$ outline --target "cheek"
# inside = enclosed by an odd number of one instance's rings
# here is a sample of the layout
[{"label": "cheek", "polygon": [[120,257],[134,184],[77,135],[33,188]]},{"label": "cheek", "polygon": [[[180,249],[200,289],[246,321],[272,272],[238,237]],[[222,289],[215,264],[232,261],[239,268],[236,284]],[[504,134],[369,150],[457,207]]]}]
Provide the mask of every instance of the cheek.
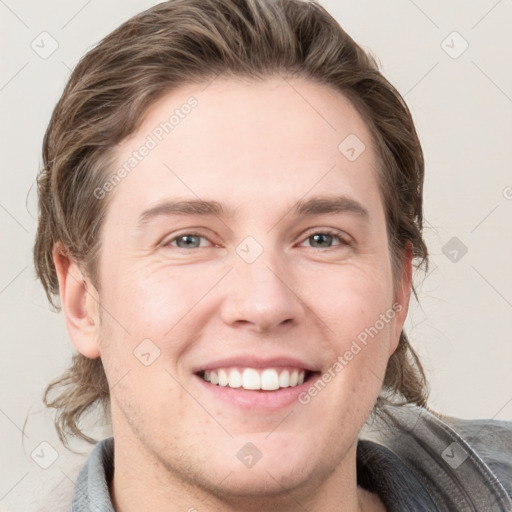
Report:
[{"label": "cheek", "polygon": [[130,370],[130,379],[159,390],[174,386],[165,370],[169,370],[174,375],[181,376],[183,355],[193,348],[204,324],[214,315],[218,305],[210,300],[216,296],[208,294],[220,277],[210,268],[170,268],[163,265],[152,264],[126,272],[111,273],[112,277],[102,291],[102,302],[109,313],[105,315],[105,323],[102,327],[102,338],[106,341],[102,350],[102,356],[110,382],[116,382]]},{"label": "cheek", "polygon": [[302,283],[301,289],[308,304],[319,314],[326,325],[332,329],[332,335],[340,339],[347,339],[375,323],[380,314],[384,314],[392,305],[393,298],[391,277],[389,268],[384,261],[381,265],[367,265],[349,264],[333,268],[304,273],[299,279]]},{"label": "cheek", "polygon": [[[331,397],[339,402],[346,400],[355,407],[368,405],[362,397],[374,397],[379,393],[393,341],[391,337],[393,320],[397,312],[393,305],[392,282],[389,269],[384,262],[381,266],[347,266],[328,273],[319,273],[309,276],[310,290],[308,294],[304,289],[305,296],[309,297],[309,306],[322,321],[324,329],[324,339],[328,340],[326,348],[331,354],[329,358],[331,362],[328,372],[338,391]],[[354,403],[354,395],[360,397]]]},{"label": "cheek", "polygon": [[196,273],[182,267],[171,269],[156,265],[149,265],[140,268],[125,266],[131,270],[123,272],[112,273],[112,278],[104,288],[102,295],[105,305],[120,324],[126,325],[131,337],[136,338],[153,337],[160,339],[164,336],[188,314],[207,292],[215,281],[215,276]]}]

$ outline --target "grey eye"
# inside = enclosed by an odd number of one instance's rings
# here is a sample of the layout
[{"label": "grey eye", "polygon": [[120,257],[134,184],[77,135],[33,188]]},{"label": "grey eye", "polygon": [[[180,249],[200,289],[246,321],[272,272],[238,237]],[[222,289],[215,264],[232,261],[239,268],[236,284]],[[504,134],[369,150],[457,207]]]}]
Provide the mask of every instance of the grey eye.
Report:
[{"label": "grey eye", "polygon": [[181,235],[175,239],[177,247],[186,249],[191,248],[195,248],[200,247],[201,243],[201,237],[197,235]]},{"label": "grey eye", "polygon": [[333,241],[334,236],[324,233],[319,233],[309,236],[308,239],[312,247],[318,247],[322,248],[331,246]]}]

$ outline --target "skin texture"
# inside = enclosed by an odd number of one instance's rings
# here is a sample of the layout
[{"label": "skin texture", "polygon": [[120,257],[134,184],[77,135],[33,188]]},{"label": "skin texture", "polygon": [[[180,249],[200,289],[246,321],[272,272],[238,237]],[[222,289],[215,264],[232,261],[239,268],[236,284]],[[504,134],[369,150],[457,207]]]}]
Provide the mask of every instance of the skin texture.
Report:
[{"label": "skin texture", "polygon": [[[115,148],[119,167],[144,144],[148,135],[192,96],[198,103],[103,200],[111,201],[102,231],[98,290],[57,245],[54,254],[68,329],[76,349],[88,357],[101,356],[110,386],[115,447],[115,470],[112,494],[117,511],[231,511],[289,510],[328,511],[385,510],[380,500],[357,487],[355,459],[358,434],[372,409],[381,387],[388,359],[395,349],[407,313],[411,274],[411,254],[404,254],[403,272],[393,286],[383,205],[377,183],[377,160],[368,128],[350,102],[341,93],[306,80],[272,78],[259,82],[217,78],[213,83],[183,87],[166,95],[149,110],[138,131]],[[306,406],[296,402],[272,411],[245,409],[210,395],[192,369],[231,356],[263,357],[288,356],[302,360],[323,374],[349,349],[353,340],[395,304],[402,308]],[[200,200],[219,201],[228,213],[219,216],[177,215],[158,216],[137,229],[139,214],[165,200]],[[297,217],[292,207],[297,200],[336,195],[350,196],[368,210],[368,220],[349,212]],[[355,134],[367,148],[352,162],[337,147],[349,134]],[[133,353],[145,338],[161,351],[153,363],[146,367]],[[253,263],[243,260],[236,247],[250,235],[263,251]],[[251,469],[242,464],[236,454],[250,441],[263,455]],[[191,233],[200,235],[198,248],[179,248],[175,237]],[[317,248],[310,236],[330,229],[340,233]]]}]

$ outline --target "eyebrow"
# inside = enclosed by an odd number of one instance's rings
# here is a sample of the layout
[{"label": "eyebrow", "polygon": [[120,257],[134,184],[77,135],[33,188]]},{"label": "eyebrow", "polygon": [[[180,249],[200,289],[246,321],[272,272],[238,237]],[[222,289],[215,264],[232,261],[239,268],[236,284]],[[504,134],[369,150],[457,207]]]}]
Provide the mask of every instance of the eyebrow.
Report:
[{"label": "eyebrow", "polygon": [[143,212],[139,217],[137,224],[139,228],[151,221],[152,219],[163,216],[169,216],[174,214],[181,215],[204,216],[220,216],[225,212],[221,204],[215,201],[191,200],[184,200],[180,201],[165,201]]},{"label": "eyebrow", "polygon": [[[209,216],[233,216],[234,210],[226,211],[220,203],[216,201],[194,200],[184,200],[180,201],[165,201],[141,213],[136,226],[141,227],[158,217],[174,215]],[[341,213],[353,214],[367,221],[369,218],[369,212],[363,205],[354,199],[346,196],[317,196],[306,200],[299,200],[290,210],[297,216],[310,216],[334,213],[340,214]]]},{"label": "eyebrow", "polygon": [[317,196],[305,201],[299,200],[294,207],[294,213],[298,216],[307,216],[334,213],[346,213],[353,214],[362,218],[367,221],[370,216],[368,210],[359,202],[347,196]]}]

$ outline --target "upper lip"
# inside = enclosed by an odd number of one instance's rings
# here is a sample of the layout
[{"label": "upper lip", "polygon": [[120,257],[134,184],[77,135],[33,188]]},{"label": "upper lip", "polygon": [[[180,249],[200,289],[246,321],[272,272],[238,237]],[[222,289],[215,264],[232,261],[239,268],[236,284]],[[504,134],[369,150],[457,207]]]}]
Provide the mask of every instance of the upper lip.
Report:
[{"label": "upper lip", "polygon": [[197,367],[193,369],[193,373],[197,373],[208,370],[214,370],[220,368],[236,367],[253,368],[293,367],[294,368],[302,369],[313,372],[318,371],[314,366],[299,359],[292,357],[283,356],[279,357],[266,358],[244,355],[240,355],[214,361],[208,363]]}]

